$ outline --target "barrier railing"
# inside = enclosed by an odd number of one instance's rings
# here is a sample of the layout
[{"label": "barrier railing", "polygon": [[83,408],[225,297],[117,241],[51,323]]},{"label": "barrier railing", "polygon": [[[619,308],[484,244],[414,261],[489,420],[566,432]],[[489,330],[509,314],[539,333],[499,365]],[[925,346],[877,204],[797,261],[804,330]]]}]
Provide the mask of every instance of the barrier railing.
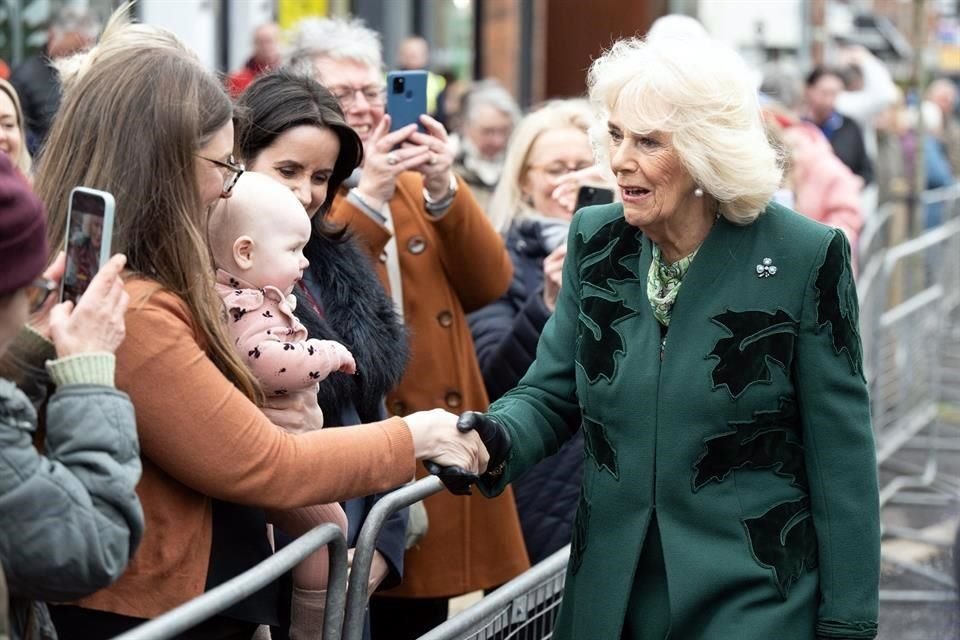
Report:
[{"label": "barrier railing", "polygon": [[258,591],[287,572],[312,553],[324,546],[329,544],[330,566],[326,612],[323,628],[324,640],[339,640],[341,633],[347,578],[346,542],[338,526],[331,524],[323,524],[304,534],[256,566],[190,601],[144,624],[118,636],[113,640],[167,640],[195,626]]},{"label": "barrier railing", "polygon": [[391,492],[382,497],[373,507],[367,516],[359,534],[350,571],[349,584],[346,597],[346,609],[344,623],[344,640],[361,640],[363,632],[365,614],[368,598],[368,583],[377,539],[386,520],[395,512],[443,490],[443,485],[437,477],[430,476]]},{"label": "barrier railing", "polygon": [[[878,240],[884,219],[880,215],[871,235],[866,235],[867,258],[862,261],[858,285],[865,370],[871,392],[871,410],[881,474],[880,505],[938,506],[956,500],[960,493],[960,479],[945,472],[940,463],[943,453],[960,449],[960,432],[955,430],[949,438],[942,432],[945,403],[960,401],[957,385],[960,376],[960,229],[960,186],[923,193],[921,213],[932,226],[915,238],[889,246]],[[882,601],[933,602],[957,599],[953,576],[936,568],[884,552],[884,560],[933,585],[934,589],[886,589],[880,592]],[[905,526],[885,526],[883,536],[930,543],[925,533]]]},{"label": "barrier railing", "polygon": [[562,596],[570,550],[568,545],[487,596],[480,601],[419,638],[419,640],[548,640],[552,635]]}]

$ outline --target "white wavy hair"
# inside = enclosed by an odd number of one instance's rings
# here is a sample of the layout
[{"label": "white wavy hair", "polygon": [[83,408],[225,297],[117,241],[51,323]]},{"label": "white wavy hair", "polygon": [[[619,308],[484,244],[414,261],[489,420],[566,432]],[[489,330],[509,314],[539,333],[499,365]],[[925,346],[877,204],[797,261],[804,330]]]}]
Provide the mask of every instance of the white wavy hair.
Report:
[{"label": "white wavy hair", "polygon": [[[782,159],[767,139],[753,76],[743,59],[729,47],[708,37],[678,37],[649,40],[634,38],[619,41],[591,65],[588,76],[589,97],[606,119],[615,111],[622,120],[621,125],[633,133],[666,132],[672,134],[672,143],[683,165],[697,184],[719,202],[722,215],[736,224],[750,224],[763,210],[782,180]],[[606,124],[593,127],[591,133],[599,150],[609,149]]]},{"label": "white wavy hair", "polygon": [[505,157],[501,177],[493,194],[487,210],[492,224],[502,234],[506,234],[514,220],[522,215],[526,209],[523,204],[522,184],[526,177],[531,160],[530,151],[540,136],[547,130],[574,128],[582,130],[588,136],[594,117],[589,103],[583,99],[567,99],[548,102],[522,119],[513,132]]},{"label": "white wavy hair", "polygon": [[378,71],[384,69],[382,43],[379,33],[367,27],[361,18],[309,18],[300,21],[291,32],[291,52],[287,65],[295,70],[313,75],[313,60],[322,57],[338,60],[349,60],[364,64]]}]

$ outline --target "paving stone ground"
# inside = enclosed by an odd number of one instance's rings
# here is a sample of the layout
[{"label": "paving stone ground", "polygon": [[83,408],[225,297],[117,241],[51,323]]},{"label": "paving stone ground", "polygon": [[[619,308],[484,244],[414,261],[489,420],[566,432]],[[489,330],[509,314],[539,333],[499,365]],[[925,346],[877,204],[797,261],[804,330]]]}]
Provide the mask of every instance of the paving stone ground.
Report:
[{"label": "paving stone ground", "polygon": [[[946,497],[943,503],[935,505],[908,504],[896,500],[883,509],[882,520],[888,531],[896,527],[907,527],[920,531],[924,541],[910,540],[887,535],[884,540],[884,562],[881,579],[881,590],[905,590],[930,591],[947,596],[956,594],[955,590],[900,566],[892,560],[906,561],[951,576],[956,576],[954,541],[960,517],[960,495],[949,491],[926,494]],[[878,640],[960,640],[960,603],[956,599],[946,602],[914,602],[881,600],[880,629]],[[960,478],[960,451],[946,450],[937,455],[941,478]],[[897,459],[915,463],[923,463],[924,451],[908,451],[897,455]],[[960,431],[953,425],[942,425],[942,433],[960,442]],[[885,469],[881,471],[881,482],[889,480],[891,474]]]}]

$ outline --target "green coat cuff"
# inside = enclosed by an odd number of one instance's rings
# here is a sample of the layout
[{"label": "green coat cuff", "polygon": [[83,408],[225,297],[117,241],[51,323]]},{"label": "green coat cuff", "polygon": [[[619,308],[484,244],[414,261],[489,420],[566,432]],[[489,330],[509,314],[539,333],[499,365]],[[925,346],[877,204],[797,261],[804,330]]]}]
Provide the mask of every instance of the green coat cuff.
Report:
[{"label": "green coat cuff", "polygon": [[821,619],[816,626],[816,636],[824,638],[849,639],[858,640],[871,640],[876,637],[878,630],[878,624],[874,621],[846,621],[827,619]]},{"label": "green coat cuff", "polygon": [[74,355],[46,362],[46,367],[54,384],[58,387],[74,384],[89,384],[114,387],[115,357],[113,353],[100,352]]}]

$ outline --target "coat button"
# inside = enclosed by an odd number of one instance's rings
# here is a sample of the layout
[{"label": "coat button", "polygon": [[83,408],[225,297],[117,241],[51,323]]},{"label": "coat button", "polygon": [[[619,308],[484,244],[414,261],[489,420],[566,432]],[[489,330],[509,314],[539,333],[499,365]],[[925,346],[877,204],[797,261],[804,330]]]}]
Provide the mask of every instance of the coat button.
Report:
[{"label": "coat button", "polygon": [[408,241],[407,246],[408,251],[413,254],[416,255],[423,253],[426,248],[426,243],[425,239],[421,236],[414,236]]},{"label": "coat button", "polygon": [[445,397],[445,401],[448,407],[455,409],[461,407],[462,403],[462,398],[461,394],[455,391],[449,391]]},{"label": "coat button", "polygon": [[403,416],[406,412],[406,407],[405,403],[401,400],[393,400],[390,405],[391,406],[391,410],[394,415]]},{"label": "coat button", "polygon": [[381,252],[378,258],[381,263],[386,263],[387,261],[387,254],[384,250],[383,252]]},{"label": "coat button", "polygon": [[449,328],[453,323],[453,313],[447,310],[444,310],[438,314],[437,318],[438,322],[441,326],[445,328]]}]

